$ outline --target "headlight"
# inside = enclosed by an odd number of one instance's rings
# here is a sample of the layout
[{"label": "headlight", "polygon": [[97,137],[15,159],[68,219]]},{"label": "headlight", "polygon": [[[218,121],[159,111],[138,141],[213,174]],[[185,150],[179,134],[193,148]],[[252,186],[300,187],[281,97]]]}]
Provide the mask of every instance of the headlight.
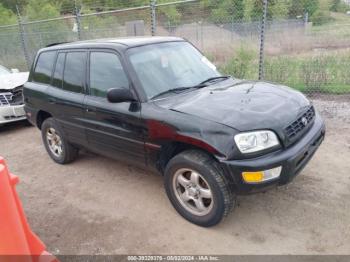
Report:
[{"label": "headlight", "polygon": [[248,132],[242,133],[235,135],[234,139],[239,149],[242,153],[251,153],[264,150],[275,146],[279,145],[279,142],[277,137],[275,133],[271,131],[265,130],[261,130],[263,131],[258,131]]}]

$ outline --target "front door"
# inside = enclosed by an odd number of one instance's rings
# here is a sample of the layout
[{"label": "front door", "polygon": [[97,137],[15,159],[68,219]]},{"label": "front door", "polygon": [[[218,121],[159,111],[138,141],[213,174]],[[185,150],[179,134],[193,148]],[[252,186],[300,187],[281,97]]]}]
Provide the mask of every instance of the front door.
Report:
[{"label": "front door", "polygon": [[87,139],[90,149],[99,153],[124,161],[128,161],[145,166],[144,140],[140,120],[140,104],[136,102],[109,103],[106,98],[107,91],[111,88],[130,88],[130,83],[124,70],[118,54],[112,51],[103,51],[99,50],[89,52],[89,68],[88,79],[89,92],[85,99],[85,119]]}]

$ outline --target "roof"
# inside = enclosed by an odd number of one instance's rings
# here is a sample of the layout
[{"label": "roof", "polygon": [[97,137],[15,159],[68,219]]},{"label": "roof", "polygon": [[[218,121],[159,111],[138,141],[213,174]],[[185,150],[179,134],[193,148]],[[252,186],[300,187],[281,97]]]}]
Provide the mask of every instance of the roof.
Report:
[{"label": "roof", "polygon": [[125,45],[129,47],[142,45],[156,43],[162,42],[177,41],[183,41],[183,39],[182,38],[174,37],[162,37],[156,36],[158,37],[140,37],[124,38],[106,39],[107,42],[117,43]]},{"label": "roof", "polygon": [[64,48],[79,47],[96,46],[96,44],[116,44],[121,45],[127,47],[132,47],[145,45],[150,44],[166,42],[179,41],[183,41],[183,39],[182,38],[174,37],[162,37],[156,36],[158,37],[139,37],[117,38],[111,38],[99,39],[80,41],[58,44],[49,45],[46,49],[57,49]]}]

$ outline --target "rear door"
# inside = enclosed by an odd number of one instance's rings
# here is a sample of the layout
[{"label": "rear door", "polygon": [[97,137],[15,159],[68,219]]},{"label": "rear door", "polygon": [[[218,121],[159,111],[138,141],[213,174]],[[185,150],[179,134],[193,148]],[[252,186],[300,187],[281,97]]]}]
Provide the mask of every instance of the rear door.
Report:
[{"label": "rear door", "polygon": [[33,111],[37,111],[42,110],[53,114],[53,109],[48,102],[47,97],[48,99],[48,90],[50,86],[52,77],[52,73],[55,63],[57,52],[56,50],[52,51],[45,51],[40,53],[36,59],[34,68],[29,78],[28,82],[25,83],[23,92],[26,110]]},{"label": "rear door", "polygon": [[85,109],[86,132],[89,145],[90,148],[102,154],[126,161],[131,161],[136,164],[145,165],[145,159],[144,142],[140,117],[140,102],[109,103],[106,98],[107,91],[111,88],[130,88],[130,82],[122,63],[120,57],[116,52],[108,50],[90,50],[89,55],[88,84],[89,88],[88,94],[85,98]]},{"label": "rear door", "polygon": [[83,119],[84,115],[84,107],[83,103],[85,95],[86,83],[86,74],[87,52],[83,50],[78,50],[76,51],[63,51],[58,53],[53,75],[52,83],[48,91],[49,97],[48,99],[52,109],[55,118],[62,128],[68,140],[74,143],[85,145],[86,143],[86,137]]}]

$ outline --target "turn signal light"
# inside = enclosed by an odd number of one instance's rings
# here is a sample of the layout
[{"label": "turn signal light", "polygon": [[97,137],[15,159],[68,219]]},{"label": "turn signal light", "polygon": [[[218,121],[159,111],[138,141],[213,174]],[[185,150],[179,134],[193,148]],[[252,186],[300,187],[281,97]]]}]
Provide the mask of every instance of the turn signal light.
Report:
[{"label": "turn signal light", "polygon": [[263,171],[258,171],[260,172],[243,172],[242,175],[245,182],[250,183],[257,183],[263,181],[264,175]]},{"label": "turn signal light", "polygon": [[242,174],[243,180],[247,183],[259,183],[267,181],[278,178],[280,176],[282,168],[281,166],[275,168],[263,171],[246,172],[242,172]]}]

